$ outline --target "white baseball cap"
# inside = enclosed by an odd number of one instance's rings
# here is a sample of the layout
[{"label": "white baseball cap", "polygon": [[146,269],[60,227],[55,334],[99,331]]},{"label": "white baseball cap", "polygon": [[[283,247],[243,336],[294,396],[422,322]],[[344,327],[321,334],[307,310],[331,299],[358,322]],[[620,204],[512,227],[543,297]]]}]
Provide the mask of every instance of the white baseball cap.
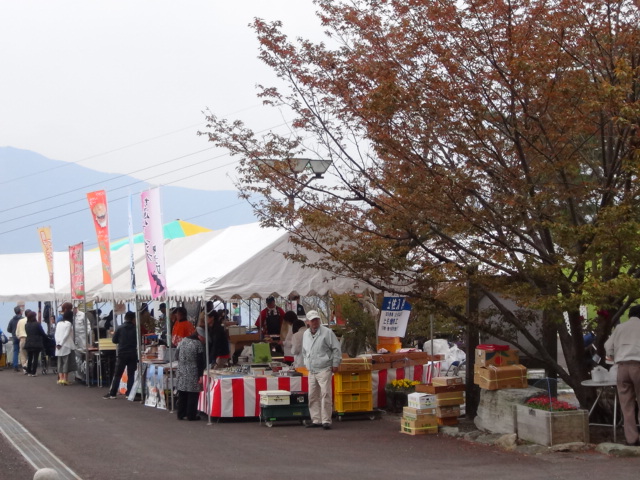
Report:
[{"label": "white baseball cap", "polygon": [[314,310],[310,310],[306,315],[306,319],[309,321],[311,321],[315,319],[320,319],[320,316],[318,312]]}]

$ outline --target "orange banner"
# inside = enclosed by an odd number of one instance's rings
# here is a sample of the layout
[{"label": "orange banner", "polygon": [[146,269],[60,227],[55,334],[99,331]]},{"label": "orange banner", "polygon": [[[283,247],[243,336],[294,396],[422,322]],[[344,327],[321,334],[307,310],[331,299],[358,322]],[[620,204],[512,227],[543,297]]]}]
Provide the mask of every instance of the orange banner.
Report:
[{"label": "orange banner", "polygon": [[87,197],[92,216],[94,221],[102,263],[103,279],[104,284],[111,284],[111,270],[109,240],[108,217],[106,194],[104,190],[87,193]]},{"label": "orange banner", "polygon": [[50,288],[54,288],[53,253],[53,249],[51,231],[50,227],[39,227],[38,232],[46,262],[49,275]]}]

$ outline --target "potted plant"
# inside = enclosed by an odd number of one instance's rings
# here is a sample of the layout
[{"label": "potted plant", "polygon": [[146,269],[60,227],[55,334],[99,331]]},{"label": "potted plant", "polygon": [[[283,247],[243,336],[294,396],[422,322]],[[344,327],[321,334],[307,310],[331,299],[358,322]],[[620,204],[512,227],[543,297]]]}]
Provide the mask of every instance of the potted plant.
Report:
[{"label": "potted plant", "polygon": [[415,392],[415,386],[421,383],[420,382],[407,379],[396,379],[385,385],[385,390],[387,402],[387,409],[393,412],[398,413],[402,411],[403,407],[408,405],[408,394]]},{"label": "potted plant", "polygon": [[531,398],[522,405],[516,405],[516,420],[518,437],[523,440],[547,446],[575,442],[589,442],[588,412],[551,396],[542,395]]}]

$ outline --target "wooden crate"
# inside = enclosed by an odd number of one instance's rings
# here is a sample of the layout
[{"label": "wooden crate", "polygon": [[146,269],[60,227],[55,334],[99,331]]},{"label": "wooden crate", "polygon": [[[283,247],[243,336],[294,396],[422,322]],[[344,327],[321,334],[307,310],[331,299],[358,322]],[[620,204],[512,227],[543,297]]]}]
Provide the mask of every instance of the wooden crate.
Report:
[{"label": "wooden crate", "polygon": [[589,443],[589,430],[588,411],[584,410],[564,411],[551,412],[530,408],[524,405],[516,405],[516,414],[517,434],[520,439],[534,443],[547,446],[575,442]]}]

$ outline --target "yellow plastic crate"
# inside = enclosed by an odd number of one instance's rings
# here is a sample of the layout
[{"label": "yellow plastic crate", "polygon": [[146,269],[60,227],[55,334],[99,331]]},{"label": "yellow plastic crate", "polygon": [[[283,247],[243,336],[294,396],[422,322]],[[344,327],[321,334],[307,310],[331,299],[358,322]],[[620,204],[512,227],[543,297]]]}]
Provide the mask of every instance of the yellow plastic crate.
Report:
[{"label": "yellow plastic crate", "polygon": [[372,396],[372,392],[361,392],[339,393],[335,392],[335,410],[339,413],[372,411],[373,407]]},{"label": "yellow plastic crate", "polygon": [[355,392],[372,392],[372,377],[371,372],[344,372],[334,374],[334,387],[336,393]]}]

